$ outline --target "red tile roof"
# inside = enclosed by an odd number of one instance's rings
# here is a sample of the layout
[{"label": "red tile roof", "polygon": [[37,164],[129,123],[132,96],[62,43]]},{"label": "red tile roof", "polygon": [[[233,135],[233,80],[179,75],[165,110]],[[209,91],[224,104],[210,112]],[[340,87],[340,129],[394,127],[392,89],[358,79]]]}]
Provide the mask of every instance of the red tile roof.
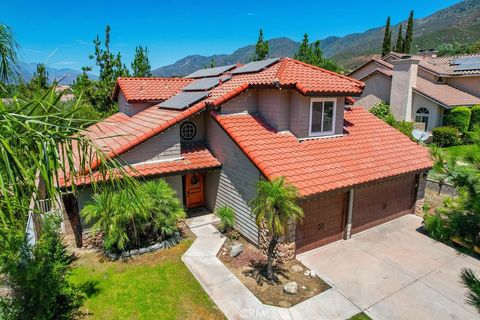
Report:
[{"label": "red tile roof", "polygon": [[121,90],[125,96],[128,103],[156,101],[161,101],[166,100],[178,93],[181,89],[192,81],[192,79],[180,78],[118,78],[113,94],[114,98],[117,98],[119,90]]},{"label": "red tile roof", "polygon": [[[215,107],[231,99],[252,87],[281,85],[294,87],[304,94],[361,95],[364,86],[363,82],[288,58],[282,58],[280,61],[259,72],[233,75],[231,79],[212,89],[208,98],[182,111],[175,110],[161,109],[156,105],[148,108],[132,116],[128,116],[122,113],[118,113],[87,129],[84,133],[93,139],[110,158],[121,154],[172,126],[201,111],[208,105]],[[158,92],[163,92],[165,97],[181,90],[182,87],[189,83],[193,79],[163,78],[118,78],[115,95],[118,95],[118,86],[123,90],[127,88],[128,94],[124,92],[128,99],[135,101],[145,96],[135,95],[141,83],[149,83],[144,89],[148,87],[151,92],[155,91],[155,84],[159,85]],[[170,86],[168,90],[164,90],[167,82]],[[99,164],[93,163],[93,169]]]},{"label": "red tile roof", "polygon": [[414,143],[406,136],[377,118],[362,108],[348,108],[345,112],[345,135],[340,137],[322,138],[299,141],[293,134],[277,133],[259,118],[248,114],[222,115],[212,111],[212,115],[268,180],[282,175],[291,183],[296,186],[303,197],[340,188],[344,188],[383,178],[431,168],[432,163],[427,149]]},{"label": "red tile roof", "polygon": [[[147,177],[161,175],[166,175],[174,173],[180,173],[195,170],[219,168],[221,164],[210,152],[205,146],[199,145],[182,148],[181,154],[182,159],[167,161],[147,162],[133,165],[125,169],[130,176],[137,177]],[[91,184],[92,180],[99,181],[105,178],[97,172],[92,175],[85,176],[76,179],[76,186]],[[66,186],[71,185],[62,180],[59,185]]]}]

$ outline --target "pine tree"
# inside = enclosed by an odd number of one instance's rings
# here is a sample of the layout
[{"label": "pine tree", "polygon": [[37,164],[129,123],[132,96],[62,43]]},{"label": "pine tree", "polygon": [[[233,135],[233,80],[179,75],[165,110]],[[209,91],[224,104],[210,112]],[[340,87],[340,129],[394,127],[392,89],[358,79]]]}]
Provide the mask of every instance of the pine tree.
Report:
[{"label": "pine tree", "polygon": [[408,54],[409,53],[411,52],[411,47],[413,40],[413,26],[414,20],[413,22],[414,16],[414,12],[415,11],[411,10],[408,21],[407,26],[403,52]]},{"label": "pine tree", "polygon": [[388,54],[391,50],[391,40],[392,36],[390,24],[390,17],[388,17],[386,21],[386,23],[384,37],[382,48],[382,57]]},{"label": "pine tree", "polygon": [[147,47],[143,48],[142,46],[137,46],[135,56],[133,61],[131,64],[132,71],[134,77],[150,77],[152,76],[151,71],[150,72],[151,68],[149,61],[148,54],[148,49]]},{"label": "pine tree", "polygon": [[47,73],[45,64],[41,63],[37,65],[36,71],[33,75],[33,77],[30,82],[33,89],[47,89],[48,87],[48,71]]},{"label": "pine tree", "polygon": [[400,53],[404,52],[403,51],[404,41],[402,31],[402,25],[400,24],[398,31],[397,39],[395,48],[395,52]]},{"label": "pine tree", "polygon": [[264,41],[263,31],[261,28],[259,31],[259,36],[256,44],[255,51],[255,52],[251,59],[253,61],[257,61],[265,59],[268,55],[269,51],[269,46],[268,41]]},{"label": "pine tree", "polygon": [[213,58],[211,58],[210,67],[210,68],[214,68],[216,66],[215,62]]},{"label": "pine tree", "polygon": [[298,51],[295,55],[294,58],[297,60],[307,63],[311,63],[312,57],[312,48],[309,44],[309,41],[308,34],[305,33],[302,42],[299,47]]}]

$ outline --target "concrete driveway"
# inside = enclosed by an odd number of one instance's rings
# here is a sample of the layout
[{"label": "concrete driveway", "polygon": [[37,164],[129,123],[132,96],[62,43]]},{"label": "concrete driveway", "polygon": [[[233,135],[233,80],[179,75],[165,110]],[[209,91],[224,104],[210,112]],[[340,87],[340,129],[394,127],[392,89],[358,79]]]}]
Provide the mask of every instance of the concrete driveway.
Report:
[{"label": "concrete driveway", "polygon": [[475,319],[480,317],[474,308],[464,302],[465,290],[459,282],[459,275],[462,267],[468,267],[480,272],[480,261],[457,252],[453,249],[432,239],[417,231],[423,219],[413,215],[408,215],[353,236],[350,240],[342,241],[299,255],[298,259],[326,281],[355,305],[374,319]]}]

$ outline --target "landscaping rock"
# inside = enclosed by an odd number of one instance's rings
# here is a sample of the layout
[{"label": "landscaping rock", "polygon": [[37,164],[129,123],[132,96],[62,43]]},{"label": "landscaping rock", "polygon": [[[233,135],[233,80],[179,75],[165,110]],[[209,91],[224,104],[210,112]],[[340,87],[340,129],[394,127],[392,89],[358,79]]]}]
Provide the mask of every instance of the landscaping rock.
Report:
[{"label": "landscaping rock", "polygon": [[149,252],[151,251],[147,248],[140,248],[138,251],[139,254],[144,254]]},{"label": "landscaping rock", "polygon": [[314,271],[308,270],[303,274],[306,276],[312,277],[316,277],[316,275]]},{"label": "landscaping rock", "polygon": [[233,245],[231,249],[230,254],[231,257],[235,257],[239,255],[243,252],[243,245],[239,243],[234,245]]},{"label": "landscaping rock", "polygon": [[302,267],[299,265],[294,265],[291,267],[291,271],[294,272],[303,272],[303,267]]},{"label": "landscaping rock", "polygon": [[290,294],[296,294],[298,289],[298,285],[297,282],[291,281],[293,282],[289,282],[284,285],[284,289],[283,289],[285,293]]}]

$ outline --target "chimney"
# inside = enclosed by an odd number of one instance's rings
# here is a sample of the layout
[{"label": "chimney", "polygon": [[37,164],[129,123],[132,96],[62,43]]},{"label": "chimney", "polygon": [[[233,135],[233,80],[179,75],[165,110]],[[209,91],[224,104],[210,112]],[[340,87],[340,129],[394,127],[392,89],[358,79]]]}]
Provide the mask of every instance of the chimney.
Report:
[{"label": "chimney", "polygon": [[393,65],[392,83],[391,85],[390,104],[391,110],[396,119],[402,121],[412,121],[412,90],[416,85],[418,66],[420,60],[414,59],[408,54],[400,59],[391,61]]},{"label": "chimney", "polygon": [[438,51],[435,49],[423,49],[419,50],[419,56],[422,56],[424,59],[429,58],[436,58],[438,55]]}]

